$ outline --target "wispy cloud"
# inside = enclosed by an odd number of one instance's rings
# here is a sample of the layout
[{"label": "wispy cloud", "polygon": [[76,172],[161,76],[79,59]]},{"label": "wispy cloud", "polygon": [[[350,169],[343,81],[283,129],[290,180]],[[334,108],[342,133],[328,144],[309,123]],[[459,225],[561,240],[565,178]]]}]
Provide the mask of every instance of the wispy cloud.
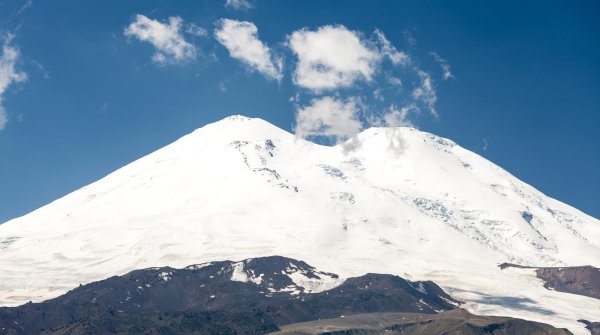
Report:
[{"label": "wispy cloud", "polygon": [[23,4],[17,12],[17,15],[19,15],[23,13],[25,11],[33,7],[33,1],[31,0],[27,0],[25,4]]},{"label": "wispy cloud", "polygon": [[403,37],[406,43],[411,46],[415,46],[417,43],[417,41],[413,34],[412,30],[407,29],[402,32]]},{"label": "wispy cloud", "polygon": [[218,21],[218,27],[215,31],[215,36],[218,41],[229,50],[230,56],[243,62],[251,69],[256,70],[266,76],[278,80],[282,79],[283,59],[273,56],[269,47],[258,38],[258,29],[253,23],[245,21],[240,21],[228,19],[222,19]]},{"label": "wispy cloud", "polygon": [[303,29],[294,32],[288,39],[288,45],[298,58],[298,62],[294,74],[294,84],[315,91],[329,90],[341,87],[349,87],[357,80],[362,79],[370,81],[376,71],[380,58],[380,54],[361,39],[359,33],[349,30],[343,26],[333,26],[329,25],[321,27],[315,31]]},{"label": "wispy cloud", "polygon": [[42,75],[44,79],[50,79],[50,74],[42,64],[36,60],[30,59],[29,61]]},{"label": "wispy cloud", "polygon": [[455,78],[452,73],[449,65],[448,62],[437,53],[435,52],[430,52],[430,54],[434,59],[440,66],[442,70],[442,76],[443,80],[453,79]]},{"label": "wispy cloud", "polygon": [[195,46],[185,40],[181,32],[183,20],[179,17],[170,17],[166,23],[151,19],[141,14],[137,14],[132,22],[124,31],[125,36],[136,38],[141,41],[147,42],[153,45],[156,50],[155,54],[152,56],[152,60],[158,64],[179,63],[195,59],[196,55],[196,50]]},{"label": "wispy cloud", "polygon": [[387,78],[387,82],[393,86],[402,87],[403,84],[401,79],[397,77],[395,77],[391,76]]},{"label": "wispy cloud", "polygon": [[20,56],[19,50],[10,44],[15,35],[9,34],[3,38],[2,45],[2,53],[0,57],[0,131],[5,128],[8,121],[8,117],[6,111],[3,106],[3,102],[4,94],[10,85],[17,83],[23,82],[27,80],[27,74],[16,69],[16,65]]},{"label": "wispy cloud", "polygon": [[252,8],[253,6],[252,2],[249,0],[226,0],[225,7],[228,7],[237,10],[248,10]]},{"label": "wispy cloud", "polygon": [[343,100],[336,97],[327,96],[311,100],[310,105],[303,107],[298,107],[297,111],[295,131],[296,135],[304,138],[316,136],[321,136],[334,137],[338,143],[349,138],[361,131],[362,125],[358,117],[358,113],[360,109],[360,101],[356,98],[350,98]]},{"label": "wispy cloud", "polygon": [[382,56],[388,57],[394,65],[406,65],[410,63],[410,58],[406,53],[398,51],[385,36],[382,31],[376,28],[375,34],[381,46],[380,52]]},{"label": "wispy cloud", "polygon": [[420,85],[413,89],[412,93],[412,97],[418,101],[422,102],[431,114],[436,117],[438,116],[435,105],[437,101],[437,95],[434,86],[433,80],[430,74],[422,70],[416,69],[417,73],[420,79]]},{"label": "wispy cloud", "polygon": [[386,108],[381,116],[373,115],[368,118],[367,121],[370,126],[391,127],[402,127],[406,126],[413,127],[415,126],[409,118],[411,113],[418,113],[419,109],[413,104],[408,104],[410,105],[400,107],[395,104],[391,104]]},{"label": "wispy cloud", "polygon": [[191,35],[198,37],[206,37],[208,36],[208,32],[205,28],[200,27],[193,23],[190,23],[186,25],[185,32]]}]

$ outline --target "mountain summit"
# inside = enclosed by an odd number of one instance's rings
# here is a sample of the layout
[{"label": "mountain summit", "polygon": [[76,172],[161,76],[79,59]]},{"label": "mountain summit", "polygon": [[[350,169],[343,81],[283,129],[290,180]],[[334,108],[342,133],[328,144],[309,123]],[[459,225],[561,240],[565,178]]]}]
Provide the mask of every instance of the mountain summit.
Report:
[{"label": "mountain summit", "polygon": [[500,270],[496,265],[506,262],[529,266],[600,266],[600,221],[539,192],[492,163],[449,140],[411,128],[370,128],[344,143],[329,147],[305,141],[260,119],[232,116],[197,130],[171,144],[128,165],[91,184],[26,215],[0,225],[0,305],[8,306],[55,297],[79,285],[151,266],[178,267],[217,260],[282,255],[304,261],[347,278],[371,272],[396,274],[412,280],[433,280],[473,313],[515,316],[569,328],[572,332],[587,333],[577,319],[600,320],[600,300],[546,290],[536,277],[534,270],[519,268]]}]

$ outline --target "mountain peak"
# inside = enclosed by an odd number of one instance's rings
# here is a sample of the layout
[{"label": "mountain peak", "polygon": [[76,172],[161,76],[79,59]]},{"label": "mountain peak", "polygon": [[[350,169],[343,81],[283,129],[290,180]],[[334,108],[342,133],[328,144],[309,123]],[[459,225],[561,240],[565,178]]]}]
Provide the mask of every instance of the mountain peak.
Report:
[{"label": "mountain peak", "polygon": [[[0,305],[12,305],[54,297],[78,285],[141,268],[159,266],[179,267],[225,259],[243,259],[283,254],[348,277],[366,272],[395,274],[416,279],[431,279],[448,288],[473,311],[518,316],[509,299],[525,299],[544,305],[530,316],[541,321],[570,322],[573,311],[559,306],[581,306],[581,298],[565,297],[532,284],[538,281],[533,272],[515,276],[495,266],[505,262],[538,266],[600,265],[600,222],[569,206],[549,198],[492,163],[446,139],[410,128],[370,128],[341,145],[330,147],[309,143],[263,120],[236,116],[207,125],[151,154],[128,165],[95,182],[29,214],[0,225]],[[259,280],[244,269],[251,265],[239,263],[235,267],[237,279]],[[591,320],[600,319],[600,305],[579,316]],[[514,287],[531,287],[526,293],[514,291]]]},{"label": "mountain peak", "polygon": [[239,114],[235,115],[232,115],[224,118],[222,121],[231,122],[243,122],[252,120],[254,119],[249,117]]},{"label": "mountain peak", "polygon": [[197,129],[193,133],[195,137],[202,136],[200,140],[210,142],[221,141],[225,141],[261,139],[272,137],[280,138],[281,137],[294,137],[290,133],[260,118],[252,118],[241,115],[233,115],[209,124]]}]

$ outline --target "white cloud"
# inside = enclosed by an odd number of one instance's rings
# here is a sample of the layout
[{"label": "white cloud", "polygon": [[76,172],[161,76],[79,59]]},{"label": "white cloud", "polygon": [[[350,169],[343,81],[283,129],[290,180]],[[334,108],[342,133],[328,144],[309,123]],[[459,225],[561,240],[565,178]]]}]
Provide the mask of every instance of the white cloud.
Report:
[{"label": "white cloud", "polygon": [[406,106],[399,107],[395,104],[391,104],[381,113],[377,115],[370,115],[367,119],[367,123],[369,126],[384,127],[415,127],[411,120],[410,122],[409,116],[412,112],[413,114],[419,113],[419,108],[414,104],[410,104]]},{"label": "white cloud", "polygon": [[191,35],[198,37],[204,37],[208,36],[208,34],[207,30],[201,27],[200,27],[193,23],[189,23],[191,24],[187,24],[186,27],[185,32]]},{"label": "white cloud", "polygon": [[434,59],[440,66],[442,69],[442,76],[443,80],[447,80],[451,78],[455,78],[452,73],[449,66],[448,62],[437,53],[435,52],[430,52],[430,54]]},{"label": "white cloud", "polygon": [[387,80],[388,83],[394,86],[402,87],[403,84],[401,79],[396,77],[389,77]]},{"label": "white cloud", "polygon": [[230,56],[237,59],[266,76],[279,80],[282,78],[283,59],[273,57],[268,46],[258,39],[258,28],[251,22],[231,20],[232,19],[223,19],[218,22],[218,27],[215,31],[215,36],[218,41],[229,50]]},{"label": "white cloud", "polygon": [[236,10],[248,10],[252,8],[253,6],[250,0],[226,0],[225,7],[228,7],[232,8]]},{"label": "white cloud", "polygon": [[381,49],[380,51],[382,56],[386,56],[391,60],[394,65],[405,65],[409,64],[410,60],[409,56],[406,53],[398,51],[385,36],[380,30],[376,29],[375,33],[379,42],[381,45]]},{"label": "white cloud", "polygon": [[298,57],[298,62],[294,75],[294,84],[316,91],[334,89],[340,87],[350,87],[357,79],[371,80],[377,69],[381,56],[377,50],[368,46],[366,42],[362,41],[358,33],[349,30],[343,26],[333,26],[329,25],[321,27],[315,31],[303,29],[294,32],[288,39],[288,45]]},{"label": "white cloud", "polygon": [[[358,111],[364,114],[363,100],[352,98],[344,100],[343,92],[336,92],[335,97],[327,96],[312,100],[309,106],[298,108],[296,132],[300,137],[333,136],[339,141],[355,135],[362,127],[371,126],[397,127],[402,126],[413,126],[411,119],[413,115],[426,111],[435,117],[439,116],[436,110],[437,97],[435,84],[430,74],[422,69],[404,52],[398,50],[386,37],[382,31],[376,29],[370,39],[364,39],[362,34],[349,30],[345,27],[327,25],[314,30],[302,29],[294,32],[287,38],[287,44],[297,57],[298,61],[295,68],[293,80],[296,85],[308,89],[310,94],[323,94],[328,91],[348,87],[355,87],[357,81],[362,80],[370,82],[371,95],[364,95],[360,97],[376,106],[388,101],[386,108],[373,107],[379,111],[365,117],[358,117]],[[416,83],[410,86],[412,80],[403,82],[402,74],[416,75]],[[403,90],[404,85],[409,96],[402,97],[402,104],[397,96],[399,90]],[[404,36],[410,44],[415,44],[408,30]],[[384,63],[388,61],[395,67],[390,70]],[[296,104],[300,99],[296,98],[291,101]]]},{"label": "white cloud", "polygon": [[391,104],[388,108],[383,116],[383,121],[385,126],[390,127],[396,127],[407,126],[414,127],[413,123],[409,119],[409,113],[413,112],[417,113],[418,109],[413,104],[399,108],[395,104]]},{"label": "white cloud", "polygon": [[435,108],[435,104],[437,100],[436,92],[433,85],[433,81],[430,75],[422,70],[417,69],[417,73],[420,79],[420,85],[412,90],[412,97],[417,100],[422,102],[433,116],[437,117],[438,114]]},{"label": "white cloud", "polygon": [[181,32],[182,24],[183,20],[179,17],[170,17],[167,23],[163,23],[156,21],[138,13],[132,23],[124,29],[124,35],[130,37],[134,37],[142,41],[151,43],[155,47],[156,52],[152,57],[153,61],[161,64],[182,62],[192,60],[196,57],[196,49],[193,45],[186,41]]},{"label": "white cloud", "polygon": [[312,100],[310,105],[298,109],[296,117],[296,124],[295,131],[296,135],[305,138],[313,136],[323,136],[334,137],[339,142],[355,135],[361,131],[362,127],[361,123],[358,119],[358,112],[360,108],[360,101],[355,98],[349,98],[345,100],[341,100],[335,97],[326,96],[321,98]]},{"label": "white cloud", "polygon": [[17,71],[15,66],[20,56],[19,50],[17,48],[10,45],[13,35],[9,35],[4,38],[2,49],[2,54],[0,57],[0,131],[4,129],[8,120],[7,114],[2,104],[4,93],[11,84],[23,82],[28,79],[26,73]]}]

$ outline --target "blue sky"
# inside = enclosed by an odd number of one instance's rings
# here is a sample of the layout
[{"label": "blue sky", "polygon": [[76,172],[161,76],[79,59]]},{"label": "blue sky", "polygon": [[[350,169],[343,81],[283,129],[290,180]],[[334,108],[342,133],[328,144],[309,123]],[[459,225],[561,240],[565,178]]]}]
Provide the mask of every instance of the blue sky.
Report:
[{"label": "blue sky", "polygon": [[536,1],[483,2],[479,1],[284,1],[280,0],[224,1],[0,1],[0,35],[3,48],[0,63],[0,222],[23,215],[171,142],[201,126],[233,114],[260,117],[284,129],[322,143],[335,143],[371,125],[408,125],[449,138],[487,158],[547,194],[600,218],[600,35],[599,4],[595,1],[556,2]]}]

